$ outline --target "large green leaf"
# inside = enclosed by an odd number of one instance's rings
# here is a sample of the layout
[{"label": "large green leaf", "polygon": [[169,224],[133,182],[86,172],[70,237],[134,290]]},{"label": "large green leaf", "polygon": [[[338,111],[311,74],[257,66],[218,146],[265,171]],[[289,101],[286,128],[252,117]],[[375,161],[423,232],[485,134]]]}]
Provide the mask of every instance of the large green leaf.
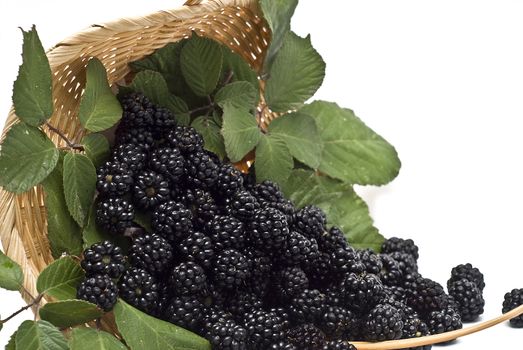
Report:
[{"label": "large green leaf", "polygon": [[212,117],[202,116],[197,118],[192,122],[191,126],[203,136],[205,148],[206,149],[218,155],[222,159],[224,159],[226,155],[224,141],[222,134],[220,132],[220,127]]},{"label": "large green leaf", "polygon": [[286,181],[290,174],[293,167],[293,159],[285,142],[281,137],[270,135],[263,135],[260,140],[256,148],[255,159],[256,179],[259,183],[265,180],[271,180],[278,183]]},{"label": "large green leaf", "polygon": [[46,294],[58,300],[66,300],[75,298],[77,285],[83,280],[85,274],[79,264],[70,257],[63,257],[55,261],[46,267],[39,275],[36,286],[39,293]]},{"label": "large green leaf", "polygon": [[47,321],[60,328],[64,328],[86,323],[102,316],[103,312],[95,305],[86,301],[73,299],[71,300],[66,300],[55,302],[51,302],[46,304],[40,308],[39,313],[41,319]]},{"label": "large green leaf", "polygon": [[96,180],[96,170],[90,159],[85,155],[73,153],[67,153],[64,159],[63,170],[63,177],[64,191],[66,203],[70,213],[77,223],[83,227],[86,222],[89,210],[94,199]]},{"label": "large green leaf", "polygon": [[139,350],[143,349],[152,350],[211,350],[211,346],[207,340],[195,334],[175,325],[158,319],[148,315],[129,305],[120,299],[114,309],[114,313],[117,326],[124,339],[131,350]]},{"label": "large green leaf", "polygon": [[9,290],[15,291],[20,289],[23,283],[23,273],[21,267],[17,263],[12,260],[1,251],[0,252],[0,287]]},{"label": "large green leaf", "polygon": [[401,164],[396,151],[388,142],[365,125],[351,110],[340,108],[337,104],[321,101],[316,101],[302,108],[301,112],[308,114],[315,119],[323,144],[322,158],[319,170],[330,176],[352,184],[369,185],[382,185],[388,183],[398,175]]},{"label": "large green leaf", "polygon": [[16,337],[17,331],[15,331],[11,336],[8,343],[7,344],[5,348],[5,350],[16,350]]},{"label": "large green leaf", "polygon": [[41,42],[34,25],[31,30],[27,32],[22,30],[24,38],[22,56],[23,62],[19,69],[18,76],[14,84],[13,93],[13,102],[17,116],[24,122],[33,126],[38,126],[45,122],[52,114],[53,110],[52,87],[52,76],[49,63]]},{"label": "large green leaf", "polygon": [[312,46],[310,37],[302,38],[291,32],[289,32],[285,39],[280,51],[276,57],[270,72],[270,76],[266,83],[265,95],[268,105],[273,111],[280,112],[284,112],[301,107],[306,100],[313,96],[322,83],[325,75],[325,63],[322,58]]},{"label": "large green leaf", "polygon": [[293,157],[312,168],[317,169],[320,163],[323,145],[315,122],[309,115],[298,112],[282,116],[272,121],[268,129],[270,134],[280,136],[286,143]]},{"label": "large green leaf", "polygon": [[216,42],[210,39],[194,35],[183,47],[180,55],[181,63],[182,73],[187,83],[191,88],[193,92],[200,96],[208,96],[213,92],[217,85],[222,68],[223,57],[220,45]]},{"label": "large green leaf", "polygon": [[38,184],[48,176],[54,169],[59,158],[59,151],[43,132],[38,129],[22,123],[12,126],[7,134],[1,148],[0,155],[0,184],[5,190],[17,193],[21,193],[26,191]]},{"label": "large green leaf", "polygon": [[87,65],[86,74],[86,87],[80,103],[79,112],[78,116],[82,125],[88,130],[95,132],[102,131],[108,129],[117,123],[122,118],[122,109],[120,104],[116,97],[113,93],[108,83],[106,70],[102,63],[97,58],[92,58]]},{"label": "large green leaf", "polygon": [[228,156],[232,162],[240,161],[248,152],[255,148],[259,141],[262,134],[253,115],[245,110],[239,109],[229,104],[225,104],[224,106],[222,134],[224,137],[226,151]]},{"label": "large green leaf", "polygon": [[107,139],[103,134],[97,133],[93,133],[85,136],[82,140],[82,144],[84,148],[86,154],[92,162],[95,167],[99,167],[108,157],[110,153],[110,147],[109,143]]},{"label": "large green leaf", "polygon": [[90,328],[74,328],[72,331],[69,343],[70,347],[70,350],[126,350],[125,345],[112,335],[106,332]]},{"label": "large green leaf", "polygon": [[41,320],[37,321],[24,321],[17,330],[16,339],[16,349],[25,350],[68,350],[69,348],[66,340],[63,334],[57,328],[47,321]]},{"label": "large green leaf", "polygon": [[236,81],[225,86],[219,90],[216,94],[215,98],[215,102],[221,107],[228,103],[237,108],[248,110],[253,110],[256,106],[257,96],[258,92],[254,86],[250,83],[245,81]]},{"label": "large green leaf", "polygon": [[241,56],[237,54],[229,48],[225,46],[222,46],[223,58],[223,71],[226,76],[232,72],[232,81],[246,81],[252,84],[256,89],[257,93],[259,93],[259,83],[257,74]]}]

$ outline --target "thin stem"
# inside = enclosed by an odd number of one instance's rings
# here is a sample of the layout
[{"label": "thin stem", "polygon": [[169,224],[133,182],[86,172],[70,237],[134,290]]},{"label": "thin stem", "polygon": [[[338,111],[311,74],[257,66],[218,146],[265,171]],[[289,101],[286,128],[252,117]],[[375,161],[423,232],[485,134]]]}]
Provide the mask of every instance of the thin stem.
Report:
[{"label": "thin stem", "polygon": [[222,85],[224,86],[230,83],[234,75],[234,72],[231,70],[230,69],[225,79],[224,80]]},{"label": "thin stem", "polygon": [[5,319],[4,320],[0,320],[0,324],[3,324],[7,322],[22,312],[34,306],[34,305],[39,304],[42,298],[43,298],[43,294],[39,294],[34,300],[33,302],[23,307]]},{"label": "thin stem", "polygon": [[193,113],[201,111],[206,111],[211,108],[214,108],[214,103],[211,102],[211,104],[204,106],[195,108],[195,109],[188,111],[188,113],[192,115]]},{"label": "thin stem", "polygon": [[67,145],[70,149],[83,150],[83,146],[82,145],[71,142],[59,129],[53,126],[48,122],[47,121],[45,125],[49,128],[50,132],[51,131],[58,135],[61,139],[65,141]]},{"label": "thin stem", "polygon": [[35,301],[35,297],[22,285],[21,287],[23,291],[24,292],[30,297],[33,302]]}]

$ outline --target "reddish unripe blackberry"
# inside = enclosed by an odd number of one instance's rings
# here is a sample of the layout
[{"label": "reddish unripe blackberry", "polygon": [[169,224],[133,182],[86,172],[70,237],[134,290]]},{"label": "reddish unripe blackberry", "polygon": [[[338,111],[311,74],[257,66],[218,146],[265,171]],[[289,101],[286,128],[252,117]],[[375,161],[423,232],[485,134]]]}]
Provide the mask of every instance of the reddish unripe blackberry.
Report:
[{"label": "reddish unripe blackberry", "polygon": [[178,148],[164,147],[156,149],[150,154],[149,165],[150,169],[164,176],[170,181],[171,186],[175,186],[180,183],[184,174],[184,159]]},{"label": "reddish unripe blackberry", "polygon": [[134,201],[139,207],[146,209],[151,209],[155,208],[162,203],[168,201],[170,192],[169,187],[169,182],[160,174],[153,171],[146,170],[139,173],[135,177],[135,181],[133,189]]},{"label": "reddish unripe blackberry", "polygon": [[159,275],[170,268],[173,260],[173,249],[170,243],[162,237],[156,234],[145,234],[133,238],[133,242],[129,252],[129,256],[132,266],[143,269],[154,275]]},{"label": "reddish unripe blackberry", "polygon": [[134,127],[146,127],[152,125],[152,116],[154,112],[154,106],[152,102],[145,96],[141,93],[134,92],[129,94],[125,95],[120,98],[120,102],[122,106],[123,111],[122,118],[122,123],[129,126]]},{"label": "reddish unripe blackberry", "polygon": [[341,340],[331,340],[333,341],[328,341],[324,347],[320,350],[356,350],[356,347],[348,342],[349,341]]},{"label": "reddish unripe blackberry", "polygon": [[284,333],[283,332],[282,320],[274,313],[261,310],[258,310],[245,315],[245,324],[244,324],[248,334],[248,350],[265,350],[273,344],[277,343],[283,340]]},{"label": "reddish unripe blackberry", "polygon": [[272,254],[276,254],[284,248],[290,233],[285,216],[278,210],[270,208],[256,210],[253,220],[250,224],[250,233],[251,243],[254,247]]},{"label": "reddish unripe blackberry", "polygon": [[234,217],[217,215],[206,225],[206,231],[211,239],[216,251],[221,251],[225,249],[234,249],[241,251],[245,248],[246,240],[243,223]]},{"label": "reddish unripe blackberry", "polygon": [[345,275],[340,284],[339,289],[339,293],[347,306],[353,311],[358,314],[364,314],[378,304],[384,296],[384,288],[377,276],[370,274],[360,274],[350,273]]},{"label": "reddish unripe blackberry", "polygon": [[206,331],[206,338],[208,339],[214,350],[247,350],[247,330],[232,320],[220,320],[214,324]]},{"label": "reddish unripe blackberry", "polygon": [[448,296],[440,284],[427,278],[419,276],[412,283],[406,291],[407,295],[407,304],[412,307],[416,311],[422,314],[426,314],[431,312],[446,309],[449,302]]},{"label": "reddish unripe blackberry", "polygon": [[280,260],[284,264],[290,266],[298,266],[300,265],[306,268],[316,260],[319,254],[318,244],[314,238],[306,238],[303,234],[296,232],[291,232],[287,239],[287,243]]},{"label": "reddish unripe blackberry", "polygon": [[398,262],[388,255],[386,254],[380,254],[379,257],[382,264],[382,268],[378,276],[384,285],[391,286],[396,286],[401,284],[404,278],[403,272],[401,270]]},{"label": "reddish unripe blackberry", "polygon": [[304,233],[308,237],[318,239],[321,237],[326,230],[326,226],[327,222],[325,213],[319,208],[311,205],[312,206],[307,206],[297,211],[294,216],[294,228],[299,231]]},{"label": "reddish unripe blackberry", "polygon": [[112,150],[112,154],[113,160],[126,165],[128,169],[132,174],[136,174],[144,168],[147,162],[147,154],[142,146],[129,143],[130,144],[122,144],[118,145]]},{"label": "reddish unripe blackberry", "polygon": [[287,267],[275,274],[274,281],[274,291],[279,300],[284,302],[288,301],[295,296],[305,291],[309,286],[309,280],[305,272],[299,267]]},{"label": "reddish unripe blackberry", "polygon": [[215,217],[219,212],[219,208],[210,192],[196,188],[191,189],[184,189],[176,198],[177,201],[185,205],[190,211],[192,215],[193,224],[199,229],[203,229],[207,223]]},{"label": "reddish unripe blackberry", "polygon": [[466,279],[476,284],[476,285],[482,292],[485,286],[484,277],[480,270],[469,263],[465,264],[461,264],[453,268],[451,272],[451,277],[446,284],[448,288],[453,282],[458,281],[462,279]]},{"label": "reddish unripe blackberry", "polygon": [[232,249],[226,249],[217,255],[213,264],[212,273],[215,282],[219,287],[227,289],[236,289],[244,285],[250,273],[248,260],[245,256],[236,250]]},{"label": "reddish unripe blackberry", "polygon": [[431,312],[426,316],[425,321],[429,329],[430,334],[439,334],[451,331],[460,329],[463,327],[461,317],[457,311],[451,308],[444,308],[444,309],[436,311]]},{"label": "reddish unripe blackberry", "polygon": [[239,191],[243,189],[243,178],[241,172],[232,165],[230,164],[221,164],[218,171],[218,176],[216,186],[217,192],[223,196],[229,197]]},{"label": "reddish unripe blackberry", "polygon": [[198,296],[187,295],[185,296],[177,296],[171,299],[167,308],[165,311],[165,316],[168,321],[181,327],[194,331],[199,330],[204,318],[205,307]]},{"label": "reddish unripe blackberry", "polygon": [[326,337],[324,333],[318,328],[314,324],[306,323],[294,327],[290,329],[285,333],[285,337],[294,345],[299,349],[310,350],[315,350],[322,349],[326,344]]},{"label": "reddish unripe blackberry", "polygon": [[201,136],[194,128],[190,127],[181,126],[177,126],[172,130],[168,133],[167,139],[171,146],[178,148],[185,154],[193,153],[202,149],[203,145],[203,140]]},{"label": "reddish unripe blackberry", "polygon": [[211,189],[215,185],[218,178],[218,166],[204,151],[197,151],[186,155],[185,160],[185,168],[186,180],[189,186],[204,189]]},{"label": "reddish unripe blackberry", "polygon": [[393,306],[386,304],[378,304],[366,315],[363,321],[364,322],[363,327],[366,341],[376,341],[395,340],[401,338],[404,325],[402,318],[398,310]]},{"label": "reddish unripe blackberry", "polygon": [[169,277],[169,283],[172,287],[175,294],[178,295],[203,294],[207,287],[207,280],[205,272],[201,266],[193,262],[184,262],[174,267],[174,268]]},{"label": "reddish unripe blackberry", "polygon": [[119,278],[125,270],[125,257],[122,252],[121,248],[108,241],[96,243],[91,246],[91,247],[84,250],[81,265],[85,271],[87,276],[100,275],[107,275],[112,278]]},{"label": "reddish unripe blackberry", "polygon": [[343,307],[339,306],[328,306],[321,315],[316,323],[321,330],[331,339],[339,339],[348,334],[352,327],[355,320],[355,315],[349,310]]},{"label": "reddish unripe blackberry", "polygon": [[108,161],[97,169],[97,177],[96,188],[102,197],[103,196],[115,197],[124,195],[130,192],[133,181],[130,170],[126,165],[116,161]]},{"label": "reddish unripe blackberry", "polygon": [[255,197],[248,191],[244,190],[240,190],[232,195],[226,199],[226,203],[225,208],[227,213],[231,215],[244,222],[249,222],[253,219],[255,211],[261,207]]},{"label": "reddish unripe blackberry", "polygon": [[365,249],[363,250],[357,250],[357,255],[358,257],[365,267],[365,271],[372,274],[377,275],[382,271],[383,265],[379,257],[376,253],[370,249]]},{"label": "reddish unripe blackberry", "polygon": [[210,238],[204,234],[200,232],[192,232],[192,233],[183,240],[182,240],[178,246],[179,251],[183,257],[189,261],[194,262],[207,269],[211,267],[214,256],[214,250],[212,242]]},{"label": "reddish unripe blackberry", "polygon": [[[512,291],[505,294],[503,304],[502,313],[506,313],[518,307],[523,304],[523,289],[513,289]],[[510,325],[517,328],[523,328],[523,315],[510,319]]]},{"label": "reddish unripe blackberry", "polygon": [[417,261],[419,257],[419,250],[418,248],[412,239],[405,239],[393,237],[386,240],[382,245],[382,253],[386,254],[394,252],[398,252],[405,253],[410,255]]},{"label": "reddish unripe blackberry", "polygon": [[144,270],[136,268],[131,268],[121,277],[119,284],[120,297],[130,304],[145,312],[150,313],[155,310],[158,297],[158,285],[155,277]]},{"label": "reddish unripe blackberry", "polygon": [[193,227],[191,213],[183,204],[173,201],[168,201],[158,206],[153,212],[151,220],[151,224],[154,231],[171,242],[176,242],[190,235]]},{"label": "reddish unripe blackberry", "polygon": [[461,280],[453,282],[450,286],[448,290],[449,295],[452,296],[458,307],[457,311],[461,314],[462,321],[467,322],[471,322],[477,319],[484,311],[485,302],[481,290],[476,285],[476,284],[466,279],[461,279]]},{"label": "reddish unripe blackberry", "polygon": [[96,305],[101,309],[107,312],[113,309],[118,297],[118,289],[116,285],[110,277],[106,275],[93,275],[95,276],[88,277],[81,282],[77,289],[77,299],[84,300]]},{"label": "reddish unripe blackberry", "polygon": [[101,226],[105,230],[114,234],[123,234],[127,228],[132,227],[134,216],[134,208],[132,204],[121,198],[107,198],[102,200],[97,204],[96,217],[96,223]]},{"label": "reddish unripe blackberry", "polygon": [[294,321],[299,323],[310,322],[315,322],[321,315],[324,311],[326,306],[326,295],[315,289],[307,289],[294,297],[291,301],[289,307],[289,313]]}]

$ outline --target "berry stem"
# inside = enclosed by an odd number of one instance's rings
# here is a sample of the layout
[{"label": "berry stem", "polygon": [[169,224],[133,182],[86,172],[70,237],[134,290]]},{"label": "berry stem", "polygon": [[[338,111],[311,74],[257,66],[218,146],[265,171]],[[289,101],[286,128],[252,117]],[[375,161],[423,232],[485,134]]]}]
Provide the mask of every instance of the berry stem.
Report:
[{"label": "berry stem", "polygon": [[57,128],[53,126],[48,122],[45,123],[45,124],[51,132],[52,132],[58,135],[67,145],[69,149],[78,150],[79,150],[83,151],[84,149],[82,145],[74,143],[67,138],[68,137]]},{"label": "berry stem", "polygon": [[33,302],[23,307],[17,311],[10,315],[10,316],[3,320],[0,320],[0,324],[4,324],[22,312],[32,307],[37,304],[39,304],[42,298],[43,298],[43,294],[39,294],[34,300]]}]

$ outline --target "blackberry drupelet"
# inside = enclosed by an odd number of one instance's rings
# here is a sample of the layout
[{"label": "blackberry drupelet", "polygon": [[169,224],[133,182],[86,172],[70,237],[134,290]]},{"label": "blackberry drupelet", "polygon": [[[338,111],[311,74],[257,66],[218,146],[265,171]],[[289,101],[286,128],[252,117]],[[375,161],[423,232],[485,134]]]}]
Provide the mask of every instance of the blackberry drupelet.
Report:
[{"label": "blackberry drupelet", "polygon": [[134,209],[133,205],[122,198],[106,198],[98,202],[96,213],[96,223],[101,226],[105,230],[114,234],[123,234],[126,229],[131,227],[134,217]]},{"label": "blackberry drupelet", "polygon": [[248,334],[248,350],[265,350],[273,344],[277,343],[283,340],[284,336],[282,321],[275,313],[261,310],[258,310],[245,315],[245,322],[244,324]]},{"label": "blackberry drupelet", "polygon": [[169,277],[169,284],[176,295],[190,295],[203,294],[207,287],[207,278],[204,269],[194,262],[184,262],[174,267],[174,268]]},{"label": "blackberry drupelet", "polygon": [[244,285],[249,275],[249,264],[247,258],[241,253],[233,249],[227,249],[216,255],[212,270],[214,281],[219,287],[227,289],[236,289]]},{"label": "blackberry drupelet", "polygon": [[206,231],[211,239],[215,250],[218,251],[222,251],[226,249],[234,249],[240,251],[244,250],[246,243],[246,237],[243,223],[234,217],[217,215],[206,225]]},{"label": "blackberry drupelet", "polygon": [[349,341],[341,340],[331,340],[333,341],[328,341],[324,347],[323,346],[322,350],[356,350],[356,347],[348,342]]},{"label": "blackberry drupelet", "polygon": [[411,274],[416,273],[418,272],[418,268],[417,263],[413,256],[405,253],[397,252],[393,252],[388,254],[388,255],[398,263],[398,266],[403,275]]},{"label": "blackberry drupelet", "polygon": [[119,278],[125,270],[125,257],[122,252],[121,248],[109,241],[105,241],[94,244],[83,252],[83,258],[81,262],[81,266],[85,271],[87,276],[100,275],[107,275],[112,278]]},{"label": "blackberry drupelet", "polygon": [[196,188],[191,189],[184,189],[176,198],[177,201],[183,204],[191,211],[193,224],[199,229],[203,229],[208,222],[214,218],[219,212],[219,208],[210,192]]},{"label": "blackberry drupelet", "polygon": [[282,323],[283,330],[285,331],[289,329],[291,325],[291,318],[286,308],[282,307],[277,307],[269,309],[269,312],[274,313],[281,319]]},{"label": "blackberry drupelet", "polygon": [[134,238],[131,247],[129,251],[129,255],[131,266],[143,269],[154,275],[158,275],[169,269],[170,269],[173,259],[173,249],[170,243],[162,237],[156,234],[144,234]]},{"label": "blackberry drupelet", "polygon": [[386,254],[394,252],[398,252],[405,253],[410,255],[417,261],[419,257],[419,250],[418,248],[412,239],[405,239],[393,237],[386,240],[382,245],[382,253]]},{"label": "blackberry drupelet", "polygon": [[310,322],[315,322],[321,315],[324,311],[326,306],[326,295],[315,289],[306,289],[297,295],[292,299],[288,308],[290,316],[294,321],[299,323]]},{"label": "blackberry drupelet", "polygon": [[135,268],[131,268],[123,275],[119,282],[120,297],[130,304],[147,313],[151,313],[155,310],[158,297],[158,285],[155,277],[143,269]]},{"label": "blackberry drupelet", "polygon": [[219,320],[208,329],[206,333],[206,337],[212,346],[212,350],[247,350],[247,330],[232,320]]},{"label": "blackberry drupelet", "polygon": [[317,258],[319,254],[318,244],[314,238],[309,239],[302,234],[297,232],[291,232],[287,239],[286,247],[281,257],[282,264],[290,266],[302,266],[307,269]]},{"label": "blackberry drupelet", "polygon": [[196,151],[185,156],[185,168],[186,180],[189,186],[205,189],[210,189],[215,185],[218,178],[218,166],[204,151]]},{"label": "blackberry drupelet", "polygon": [[384,288],[385,296],[390,299],[396,300],[401,302],[406,303],[406,293],[405,289],[399,286],[384,286]]},{"label": "blackberry drupelet", "polygon": [[382,271],[383,265],[379,257],[376,253],[370,249],[365,249],[363,250],[357,250],[356,252],[359,259],[363,264],[365,268],[366,273],[377,275]]},{"label": "blackberry drupelet", "polygon": [[268,180],[266,180],[258,184],[257,184],[250,189],[252,194],[261,202],[276,203],[286,199],[285,198],[279,186],[275,183]]},{"label": "blackberry drupelet", "polygon": [[478,268],[474,267],[469,263],[465,264],[461,264],[453,268],[451,272],[451,277],[447,283],[448,288],[453,282],[458,281],[462,279],[466,279],[476,284],[476,285],[482,292],[485,286],[484,277]]},{"label": "blackberry drupelet", "polygon": [[376,341],[395,340],[401,338],[404,325],[400,312],[393,306],[386,304],[378,304],[364,317],[363,324],[363,331],[365,336],[365,340],[370,341]]},{"label": "blackberry drupelet", "polygon": [[463,328],[461,317],[458,312],[451,308],[446,308],[442,310],[434,311],[430,312],[426,318],[425,321],[429,329],[430,334],[439,334]]},{"label": "blackberry drupelet", "polygon": [[147,154],[143,147],[139,145],[130,143],[126,144],[121,144],[116,146],[112,151],[112,160],[126,165],[128,169],[132,174],[136,174],[142,170],[145,166],[147,162]]},{"label": "blackberry drupelet", "polygon": [[153,209],[162,203],[168,201],[170,192],[169,187],[169,182],[160,174],[150,170],[146,170],[141,172],[135,177],[135,181],[133,189],[134,199],[135,203],[140,207],[146,209]]},{"label": "blackberry drupelet", "polygon": [[191,218],[192,220],[191,213],[183,204],[173,201],[168,201],[158,206],[152,213],[151,224],[154,231],[171,242],[176,242],[187,237],[191,234],[193,228]]},{"label": "blackberry drupelet", "polygon": [[449,296],[452,296],[458,307],[457,311],[461,314],[462,321],[467,322],[471,322],[477,319],[484,311],[485,302],[481,290],[477,287],[475,283],[465,279],[461,279],[461,280],[453,282],[448,289]]},{"label": "blackberry drupelet", "polygon": [[[506,313],[518,307],[523,304],[523,288],[521,289],[514,289],[510,292],[506,293],[504,297],[502,312]],[[523,328],[523,315],[510,319],[510,325],[517,328]]]},{"label": "blackberry drupelet", "polygon": [[287,267],[275,274],[274,281],[274,292],[278,299],[284,302],[288,301],[295,296],[303,292],[309,288],[309,280],[305,272],[301,268],[297,267]]},{"label": "blackberry drupelet", "polygon": [[412,307],[416,311],[422,314],[426,314],[434,311],[443,310],[448,307],[449,299],[442,286],[438,283],[429,279],[419,276],[412,281],[412,285],[406,290],[407,296],[407,304]]},{"label": "blackberry drupelet", "polygon": [[346,308],[339,306],[328,306],[324,311],[317,322],[318,327],[331,339],[340,339],[349,334],[355,320],[355,315],[351,311]]},{"label": "blackberry drupelet", "polygon": [[[405,318],[404,323],[402,339],[406,339],[417,338],[430,335],[430,333],[427,325],[424,321],[420,319],[418,315],[412,315]],[[426,346],[420,346],[407,349],[409,350],[430,350],[432,347],[432,345],[424,345]]]},{"label": "blackberry drupelet", "polygon": [[276,254],[284,248],[290,233],[285,216],[278,210],[270,208],[256,210],[253,220],[250,224],[250,232],[251,244],[256,248],[264,251],[270,254]]},{"label": "blackberry drupelet", "polygon": [[237,321],[242,322],[245,315],[254,311],[262,309],[263,303],[261,299],[255,294],[249,292],[241,291],[236,293],[234,297],[228,299],[225,304],[225,308]]},{"label": "blackberry drupelet", "polygon": [[325,213],[319,208],[311,205],[312,206],[307,206],[297,211],[294,216],[294,228],[299,231],[304,233],[307,237],[312,238],[319,240],[326,230],[326,226],[327,222]]},{"label": "blackberry drupelet", "polygon": [[199,330],[203,322],[204,318],[205,307],[198,296],[187,295],[185,296],[177,296],[171,299],[165,311],[165,316],[168,321],[179,326],[195,332]]},{"label": "blackberry drupelet", "polygon": [[162,175],[169,180],[171,186],[177,186],[182,180],[184,173],[184,159],[178,148],[164,147],[162,148],[158,148],[151,152],[149,162],[149,168],[154,171]]},{"label": "blackberry drupelet", "polygon": [[123,125],[125,124],[120,124],[117,129],[115,133],[115,144],[131,144],[136,145],[141,147],[146,151],[151,149],[155,143],[155,139],[152,133],[149,129],[145,128],[134,128]]},{"label": "blackberry drupelet", "polygon": [[387,254],[379,254],[379,257],[382,264],[382,268],[378,276],[384,285],[391,286],[396,286],[401,284],[404,278],[404,276],[400,268],[399,263]]},{"label": "blackberry drupelet", "polygon": [[285,338],[288,340],[299,349],[308,350],[315,350],[322,349],[326,344],[326,337],[324,333],[318,328],[314,324],[306,323],[294,327],[288,330],[285,334]]},{"label": "blackberry drupelet", "polygon": [[344,276],[339,286],[339,293],[345,304],[354,312],[358,314],[363,314],[367,312],[379,303],[384,298],[384,288],[377,276],[370,274],[361,274],[349,273]]},{"label": "blackberry drupelet", "polygon": [[194,128],[190,127],[181,126],[177,126],[172,130],[168,133],[167,139],[171,146],[179,148],[183,154],[187,154],[196,152],[201,150],[203,146],[203,140],[201,136]]},{"label": "blackberry drupelet", "polygon": [[363,273],[365,270],[365,266],[360,260],[357,255],[355,250],[352,247],[348,246],[344,248],[339,248],[331,252],[330,256],[331,264],[332,264],[331,268],[334,273],[341,276],[347,273]]},{"label": "blackberry drupelet", "polygon": [[233,165],[229,164],[221,164],[218,170],[218,176],[216,186],[218,193],[224,196],[229,197],[243,189],[243,178],[241,172],[234,167]]},{"label": "blackberry drupelet", "polygon": [[299,350],[296,346],[286,341],[281,341],[271,345],[268,349],[269,350]]},{"label": "blackberry drupelet", "polygon": [[240,190],[226,199],[226,203],[225,208],[227,213],[246,223],[250,222],[253,218],[256,210],[260,208],[259,204],[255,197],[249,192],[245,190]]},{"label": "blackberry drupelet", "polygon": [[327,252],[332,252],[340,248],[345,248],[349,245],[347,240],[345,237],[343,232],[337,227],[333,226],[329,231],[324,231],[317,239],[320,250]]},{"label": "blackberry drupelet", "polygon": [[116,285],[108,275],[95,275],[94,276],[88,277],[81,282],[77,289],[77,299],[84,300],[96,305],[103,310],[107,312],[113,309],[118,297],[118,289]]},{"label": "blackberry drupelet", "polygon": [[232,315],[228,312],[224,310],[221,306],[213,305],[207,307],[204,311],[201,326],[203,333],[206,333],[215,323],[230,320],[234,320]]},{"label": "blackberry drupelet", "polygon": [[134,127],[139,127],[150,126],[152,123],[152,116],[154,112],[154,106],[150,100],[142,94],[134,92],[121,97],[120,102],[122,106],[123,112],[122,119],[122,123]]},{"label": "blackberry drupelet", "polygon": [[152,116],[152,129],[157,136],[162,135],[172,129],[176,126],[176,122],[174,117],[169,109],[162,107],[156,106],[156,107]]},{"label": "blackberry drupelet", "polygon": [[211,239],[203,233],[199,232],[193,232],[180,243],[178,247],[180,253],[186,260],[194,262],[207,269],[211,267],[214,256],[214,250]]},{"label": "blackberry drupelet", "polygon": [[126,165],[116,161],[108,161],[97,169],[97,177],[96,188],[100,195],[112,197],[122,196],[130,192],[133,181],[130,171]]}]

